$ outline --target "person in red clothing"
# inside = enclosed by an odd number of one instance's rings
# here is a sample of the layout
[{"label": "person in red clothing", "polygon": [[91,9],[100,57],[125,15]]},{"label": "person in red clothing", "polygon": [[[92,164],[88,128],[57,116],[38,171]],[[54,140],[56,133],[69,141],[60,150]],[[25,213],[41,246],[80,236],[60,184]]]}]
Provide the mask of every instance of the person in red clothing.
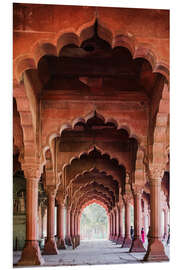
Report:
[{"label": "person in red clothing", "polygon": [[141,230],[141,239],[143,243],[145,242],[145,238],[144,229],[143,227]]}]

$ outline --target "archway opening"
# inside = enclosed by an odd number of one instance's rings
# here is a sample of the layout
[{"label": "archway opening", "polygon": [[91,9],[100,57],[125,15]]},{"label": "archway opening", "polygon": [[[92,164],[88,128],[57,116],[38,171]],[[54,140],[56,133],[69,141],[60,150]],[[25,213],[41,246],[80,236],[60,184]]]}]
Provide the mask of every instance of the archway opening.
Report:
[{"label": "archway opening", "polygon": [[81,240],[107,240],[108,238],[108,217],[106,211],[103,207],[96,203],[92,203],[84,209],[81,216],[80,225],[80,230]]}]

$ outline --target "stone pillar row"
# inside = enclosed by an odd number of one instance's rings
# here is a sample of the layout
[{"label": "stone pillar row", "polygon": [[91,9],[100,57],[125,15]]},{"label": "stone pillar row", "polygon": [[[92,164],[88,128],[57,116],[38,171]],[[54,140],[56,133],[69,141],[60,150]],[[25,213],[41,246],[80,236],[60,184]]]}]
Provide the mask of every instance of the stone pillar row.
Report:
[{"label": "stone pillar row", "polygon": [[169,260],[165,253],[164,248],[161,237],[161,186],[162,172],[159,167],[156,168],[150,171],[150,176],[149,174],[150,182],[150,193],[151,197],[150,202],[150,232],[148,237],[149,239],[148,248],[143,260],[148,261],[165,261]]},{"label": "stone pillar row", "polygon": [[133,190],[134,202],[134,238],[132,242],[131,249],[130,247],[130,252],[144,252],[146,251],[141,240],[141,228],[142,214],[141,203],[142,187],[138,186],[134,186]]},{"label": "stone pillar row", "polygon": [[46,240],[44,249],[43,254],[46,255],[54,255],[58,254],[58,251],[54,235],[55,234],[54,230],[55,224],[54,222],[55,218],[55,199],[56,193],[55,189],[48,187],[47,194],[48,192],[48,200],[47,217],[47,238]]},{"label": "stone pillar row", "polygon": [[65,241],[67,245],[72,246],[73,249],[77,247],[80,243],[80,226],[79,215],[79,211],[75,211],[75,209],[68,207],[66,209],[66,234]]},{"label": "stone pillar row", "polygon": [[[145,261],[167,261],[168,257],[166,256],[162,242],[161,235],[161,200],[160,202],[161,194],[161,178],[158,174],[156,169],[155,172],[151,170],[150,181],[150,231],[148,235],[148,247],[146,251],[141,240],[141,230],[143,222],[142,217],[141,201],[142,191],[143,191],[141,186],[133,185],[134,211],[134,237],[133,242],[130,235],[130,204],[132,200],[130,193],[123,196],[125,212],[125,232],[124,237],[122,233],[123,221],[122,215],[123,203],[121,203],[121,198],[119,204],[112,209],[109,215],[110,225],[110,235],[109,239],[118,244],[122,244],[121,248],[129,248],[129,252],[146,252],[146,253],[143,259]],[[167,212],[165,212],[165,235],[167,232]],[[118,233],[118,238],[116,237]]]},{"label": "stone pillar row", "polygon": [[60,249],[66,249],[64,235],[64,212],[65,208],[63,202],[61,200],[57,200],[58,205],[57,208],[57,239],[58,237],[57,242],[57,248]]},{"label": "stone pillar row", "polygon": [[24,173],[26,180],[26,240],[24,249],[23,249],[21,257],[18,263],[18,265],[43,265],[44,261],[42,257],[37,239],[37,231],[38,203],[38,184],[40,177],[40,169],[35,166],[33,167],[31,163],[30,165],[25,168],[24,169]]},{"label": "stone pillar row", "polygon": [[[24,173],[26,180],[26,211],[27,215],[26,222],[26,242],[18,265],[42,265],[44,262],[40,250],[37,238],[38,200],[38,184],[40,177],[40,172],[38,168],[32,168],[32,166],[24,168]],[[130,206],[132,198],[129,193],[123,196],[125,212],[125,232],[124,239],[122,234],[123,220],[122,213],[123,203],[121,199],[114,209],[113,208],[109,214],[109,230],[110,234],[109,239],[117,243],[121,243],[123,248],[129,248],[129,252],[141,252],[145,251],[140,238],[141,220],[141,198],[142,190],[135,185],[133,190],[134,204],[134,236],[133,243],[130,234]],[[143,260],[146,261],[167,261],[168,257],[166,256],[162,242],[161,235],[161,177],[157,170],[151,172],[150,177],[150,232],[148,235],[149,242],[148,243],[148,248]],[[47,190],[48,197],[47,220],[47,237],[43,253],[47,255],[52,254],[58,254],[58,248],[65,248],[63,231],[64,207],[62,203],[58,200],[57,223],[57,245],[54,235],[54,223],[55,217],[54,217],[56,189],[50,186]],[[73,245],[73,249],[80,244],[80,212],[69,206],[66,209],[66,235],[65,240],[67,245]]]}]

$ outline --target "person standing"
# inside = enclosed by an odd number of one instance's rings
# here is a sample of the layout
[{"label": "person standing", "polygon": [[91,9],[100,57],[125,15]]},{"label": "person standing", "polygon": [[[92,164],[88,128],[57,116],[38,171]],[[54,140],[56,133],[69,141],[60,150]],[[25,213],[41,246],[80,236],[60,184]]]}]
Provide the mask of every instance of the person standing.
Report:
[{"label": "person standing", "polygon": [[133,241],[134,235],[134,231],[133,226],[131,226],[130,231],[131,238]]},{"label": "person standing", "polygon": [[170,241],[170,225],[168,225],[168,236],[166,244],[169,245]]},{"label": "person standing", "polygon": [[141,239],[143,243],[145,242],[145,238],[144,229],[143,227],[141,230]]}]

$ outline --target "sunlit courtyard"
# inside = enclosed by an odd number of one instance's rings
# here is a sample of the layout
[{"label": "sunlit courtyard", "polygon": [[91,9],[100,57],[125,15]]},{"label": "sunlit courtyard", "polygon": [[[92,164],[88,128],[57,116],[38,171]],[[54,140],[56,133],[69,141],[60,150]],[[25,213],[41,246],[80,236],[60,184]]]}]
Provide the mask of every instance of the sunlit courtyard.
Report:
[{"label": "sunlit courtyard", "polygon": [[95,203],[93,203],[85,208],[82,213],[81,218],[80,228],[81,236],[81,240],[99,240],[108,239],[108,218],[106,212],[106,210],[101,206]]}]

